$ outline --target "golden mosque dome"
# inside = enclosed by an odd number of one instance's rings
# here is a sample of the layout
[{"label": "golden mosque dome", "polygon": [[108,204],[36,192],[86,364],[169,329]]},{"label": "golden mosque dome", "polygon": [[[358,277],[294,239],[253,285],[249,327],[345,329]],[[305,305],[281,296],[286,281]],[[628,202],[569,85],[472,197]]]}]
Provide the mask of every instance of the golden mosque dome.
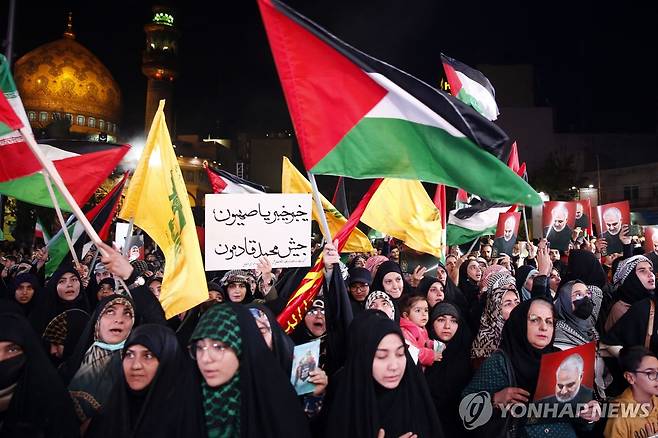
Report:
[{"label": "golden mosque dome", "polygon": [[72,28],[71,14],[69,14],[67,28],[61,39],[43,45],[22,56],[15,64],[14,78],[30,122],[33,128],[44,128],[54,120],[69,118],[71,122],[70,132],[87,135],[91,138],[103,131],[111,137],[116,137],[121,114],[121,91],[108,69],[86,48],[76,41]]}]

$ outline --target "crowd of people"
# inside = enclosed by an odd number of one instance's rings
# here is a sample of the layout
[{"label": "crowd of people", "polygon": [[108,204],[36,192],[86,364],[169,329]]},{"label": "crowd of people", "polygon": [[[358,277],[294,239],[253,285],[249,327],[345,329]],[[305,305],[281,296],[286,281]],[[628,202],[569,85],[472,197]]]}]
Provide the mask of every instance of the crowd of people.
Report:
[{"label": "crowd of people", "polygon": [[[64,263],[46,279],[47,249],[29,251],[3,246],[0,286],[0,437],[356,437],[529,436],[572,437],[576,436],[647,437],[658,433],[658,326],[654,296],[658,249],[646,254],[624,233],[622,253],[609,253],[603,241],[574,232],[567,252],[552,250],[545,239],[517,243],[510,252],[493,254],[493,240],[484,237],[465,255],[455,246],[437,266],[409,266],[404,254],[411,251],[400,242],[379,240],[377,254],[339,254],[333,242],[320,247],[324,264],[324,283],[295,330],[287,335],[276,320],[307,271],[303,269],[274,269],[265,257],[255,269],[208,273],[208,300],[168,320],[158,300],[166,261],[155,247],[147,244],[145,259],[132,261],[105,243],[76,264]],[[505,405],[530,403],[537,386],[542,355],[591,343],[597,343],[593,393],[579,408],[577,415],[565,418],[505,418]],[[317,339],[320,343],[319,361],[308,362],[295,377],[312,383],[312,392],[298,395],[291,379],[294,347]],[[490,422],[470,429],[459,403],[473,393],[487,393],[494,411]],[[648,405],[644,416],[602,416],[602,404]],[[578,391],[565,385],[560,391]]]}]

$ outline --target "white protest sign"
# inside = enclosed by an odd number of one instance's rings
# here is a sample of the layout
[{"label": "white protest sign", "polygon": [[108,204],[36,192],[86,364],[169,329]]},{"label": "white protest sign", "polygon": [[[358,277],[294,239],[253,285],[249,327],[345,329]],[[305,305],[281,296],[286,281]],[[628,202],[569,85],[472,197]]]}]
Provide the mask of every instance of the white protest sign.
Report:
[{"label": "white protest sign", "polygon": [[299,267],[311,265],[311,194],[208,194],[205,199],[205,270],[254,269],[261,257],[266,256],[274,267]]},{"label": "white protest sign", "polygon": [[115,235],[114,241],[117,247],[122,250],[128,233],[129,223],[125,222],[116,222]]}]

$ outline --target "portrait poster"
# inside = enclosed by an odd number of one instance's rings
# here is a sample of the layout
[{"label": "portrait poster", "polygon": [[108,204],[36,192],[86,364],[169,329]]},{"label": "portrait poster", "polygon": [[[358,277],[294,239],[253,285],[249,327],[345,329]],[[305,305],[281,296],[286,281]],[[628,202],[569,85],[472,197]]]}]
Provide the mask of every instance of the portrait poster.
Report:
[{"label": "portrait poster", "polygon": [[654,252],[658,255],[658,225],[650,226],[645,227],[644,232],[644,248],[646,253]]},{"label": "portrait poster", "polygon": [[549,201],[544,203],[542,214],[543,237],[547,237],[551,249],[556,249],[562,251],[566,251],[571,241],[572,231],[575,227],[575,223],[576,203],[564,201]]},{"label": "portrait poster", "polygon": [[574,202],[576,206],[575,211],[575,228],[580,228],[584,234],[591,235],[593,234],[592,223],[592,217],[591,204],[589,199],[582,199]]},{"label": "portrait poster", "polygon": [[521,219],[521,212],[506,212],[499,214],[493,245],[493,256],[496,257],[502,254],[506,254],[511,257],[513,254],[513,248],[517,240],[519,226]]},{"label": "portrait poster", "polygon": [[311,265],[311,194],[208,194],[205,201],[205,267],[207,271],[238,269],[254,269],[261,257],[267,257],[273,267],[303,267]]},{"label": "portrait poster", "polygon": [[144,260],[145,255],[144,246],[144,236],[140,234],[141,235],[133,235],[125,239],[127,249],[123,252],[128,256],[128,261],[140,260]]},{"label": "portrait poster", "polygon": [[297,394],[299,395],[311,393],[314,389],[315,385],[309,382],[310,372],[314,370],[319,366],[320,348],[320,339],[303,344],[298,345],[294,347],[293,360],[291,374],[291,382]]},{"label": "portrait poster", "polygon": [[593,399],[593,386],[596,343],[594,341],[572,348],[542,355],[538,380],[533,400],[550,403],[586,403]]},{"label": "portrait poster", "polygon": [[623,253],[623,245],[621,239],[621,233],[622,225],[630,225],[630,209],[628,200],[597,206],[597,224],[601,238],[605,239],[607,243],[606,254],[619,253]]}]

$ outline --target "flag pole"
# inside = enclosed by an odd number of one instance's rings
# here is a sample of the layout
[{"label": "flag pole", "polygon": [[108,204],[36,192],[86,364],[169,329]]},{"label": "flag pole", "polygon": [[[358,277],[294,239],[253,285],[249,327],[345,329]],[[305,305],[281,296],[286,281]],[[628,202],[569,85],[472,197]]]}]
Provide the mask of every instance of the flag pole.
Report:
[{"label": "flag pole", "polygon": [[525,232],[527,241],[531,241],[528,231],[528,228],[526,215],[525,206],[523,206],[522,211],[523,215]]},{"label": "flag pole", "polygon": [[313,192],[313,196],[320,218],[320,223],[324,234],[326,239],[330,243],[332,242],[332,238],[331,234],[324,211],[314,175],[310,172],[307,172],[312,188]]},{"label": "flag pole", "polygon": [[127,251],[126,246],[127,248],[128,239],[132,234],[134,222],[134,217],[131,217],[129,221],[127,232],[124,241],[122,252],[125,257],[127,255]]},{"label": "flag pole", "polygon": [[465,255],[467,255],[471,253],[479,239],[479,237],[474,240],[469,249]]},{"label": "flag pole", "polygon": [[102,241],[90,223],[65,185],[60,175],[54,166],[51,160],[46,157],[40,149],[32,136],[25,126],[19,130],[19,131],[29,147],[44,169],[51,178],[71,208],[72,212],[77,218],[90,238],[98,248]]},{"label": "flag pole", "polygon": [[77,255],[73,246],[72,240],[69,234],[67,225],[64,219],[58,202],[55,195],[49,175],[47,173],[43,175],[52,201],[62,228],[62,230],[66,240],[74,262],[77,269],[81,268],[80,267],[80,263],[78,259]]}]

